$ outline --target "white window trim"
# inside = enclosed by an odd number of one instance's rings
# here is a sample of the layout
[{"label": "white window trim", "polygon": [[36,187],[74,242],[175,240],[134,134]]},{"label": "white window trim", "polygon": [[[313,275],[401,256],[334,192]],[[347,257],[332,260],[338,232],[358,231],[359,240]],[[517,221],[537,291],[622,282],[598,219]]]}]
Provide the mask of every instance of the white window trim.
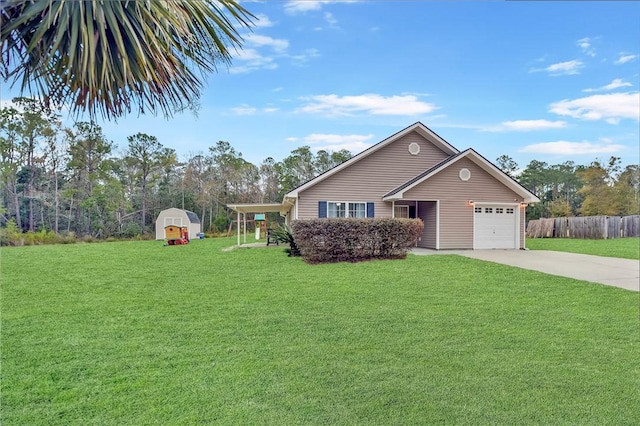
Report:
[{"label": "white window trim", "polygon": [[440,200],[436,200],[436,213],[437,211],[436,218],[436,250],[440,250]]},{"label": "white window trim", "polygon": [[365,215],[364,218],[369,218],[367,208],[367,203],[369,202],[361,201],[327,201],[327,218],[338,218],[329,216],[329,204],[333,203],[334,204],[338,203],[342,204],[346,204],[345,211],[345,217],[343,218],[351,218],[351,216],[349,216],[349,205],[350,203],[357,204],[364,204],[364,211]]},{"label": "white window trim", "polygon": [[394,202],[393,211],[393,218],[396,218],[396,210],[394,209],[398,208],[405,209],[406,211],[406,216],[408,219],[409,215],[409,205],[396,205]]}]

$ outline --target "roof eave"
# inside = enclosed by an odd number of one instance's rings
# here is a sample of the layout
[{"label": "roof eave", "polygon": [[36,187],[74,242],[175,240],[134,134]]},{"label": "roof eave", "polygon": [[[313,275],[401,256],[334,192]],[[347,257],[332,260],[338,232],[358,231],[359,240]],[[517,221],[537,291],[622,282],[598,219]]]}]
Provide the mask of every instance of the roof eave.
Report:
[{"label": "roof eave", "polygon": [[478,161],[479,161],[487,167],[481,167],[488,173],[523,198],[523,202],[530,203],[540,202],[540,200],[537,196],[528,190],[518,182],[503,172],[496,166],[474,150],[470,148],[464,156],[468,156],[471,154]]},{"label": "roof eave", "polygon": [[383,197],[382,200],[385,201],[396,201],[401,200],[404,198],[404,194],[403,192],[399,192],[399,193]]}]

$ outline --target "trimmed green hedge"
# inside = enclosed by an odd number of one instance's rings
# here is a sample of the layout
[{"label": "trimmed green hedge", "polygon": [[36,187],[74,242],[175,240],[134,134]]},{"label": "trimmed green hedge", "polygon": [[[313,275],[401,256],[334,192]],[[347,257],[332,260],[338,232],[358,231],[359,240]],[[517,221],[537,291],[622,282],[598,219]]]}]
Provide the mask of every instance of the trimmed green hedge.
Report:
[{"label": "trimmed green hedge", "polygon": [[384,219],[322,219],[300,220],[292,222],[292,228],[295,240],[304,260],[310,263],[323,263],[347,261],[354,262],[372,259],[390,259],[405,258],[407,253],[415,246],[424,226],[423,222],[419,219]]}]

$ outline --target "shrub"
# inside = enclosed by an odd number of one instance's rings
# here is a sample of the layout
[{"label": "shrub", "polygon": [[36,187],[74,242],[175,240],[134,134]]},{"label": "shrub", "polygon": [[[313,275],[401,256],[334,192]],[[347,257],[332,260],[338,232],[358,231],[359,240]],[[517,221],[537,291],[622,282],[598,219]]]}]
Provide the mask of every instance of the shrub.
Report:
[{"label": "shrub", "polygon": [[142,230],[140,224],[136,222],[131,221],[126,223],[120,232],[116,233],[116,237],[126,239],[135,238],[141,235]]},{"label": "shrub", "polygon": [[227,231],[230,221],[226,216],[218,216],[213,220],[213,225],[216,231],[221,233]]},{"label": "shrub", "polygon": [[43,229],[37,232],[29,231],[23,234],[24,244],[27,245],[55,244],[57,239],[55,232]]},{"label": "shrub", "polygon": [[294,257],[302,256],[296,243],[292,228],[286,225],[278,225],[277,227],[272,229],[271,232],[274,237],[278,243],[289,244],[289,248],[286,250],[289,256]]},{"label": "shrub", "polygon": [[292,227],[295,240],[303,258],[310,263],[320,263],[345,261],[354,262],[372,259],[382,259],[405,258],[409,250],[414,247],[423,230],[424,224],[420,219],[314,219],[310,220],[300,220],[293,222]]},{"label": "shrub", "polygon": [[5,246],[20,246],[24,245],[24,240],[23,235],[21,231],[16,224],[15,219],[11,218],[6,224],[6,226],[0,229],[0,245]]},{"label": "shrub", "polygon": [[77,239],[74,231],[70,231],[67,235],[60,235],[58,241],[59,243],[66,244],[73,244],[77,242]]}]

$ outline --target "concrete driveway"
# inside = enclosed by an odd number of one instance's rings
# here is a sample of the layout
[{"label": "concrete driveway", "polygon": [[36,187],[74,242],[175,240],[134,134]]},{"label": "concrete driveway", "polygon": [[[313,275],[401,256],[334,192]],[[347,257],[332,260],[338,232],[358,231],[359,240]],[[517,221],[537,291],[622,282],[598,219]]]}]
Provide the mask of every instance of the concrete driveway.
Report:
[{"label": "concrete driveway", "polygon": [[554,275],[566,277],[613,286],[633,291],[640,291],[640,262],[636,260],[622,259],[563,252],[536,250],[452,250],[440,251],[416,248],[411,252],[417,255],[442,254],[454,254],[476,259],[498,263],[530,270],[534,270]]}]

